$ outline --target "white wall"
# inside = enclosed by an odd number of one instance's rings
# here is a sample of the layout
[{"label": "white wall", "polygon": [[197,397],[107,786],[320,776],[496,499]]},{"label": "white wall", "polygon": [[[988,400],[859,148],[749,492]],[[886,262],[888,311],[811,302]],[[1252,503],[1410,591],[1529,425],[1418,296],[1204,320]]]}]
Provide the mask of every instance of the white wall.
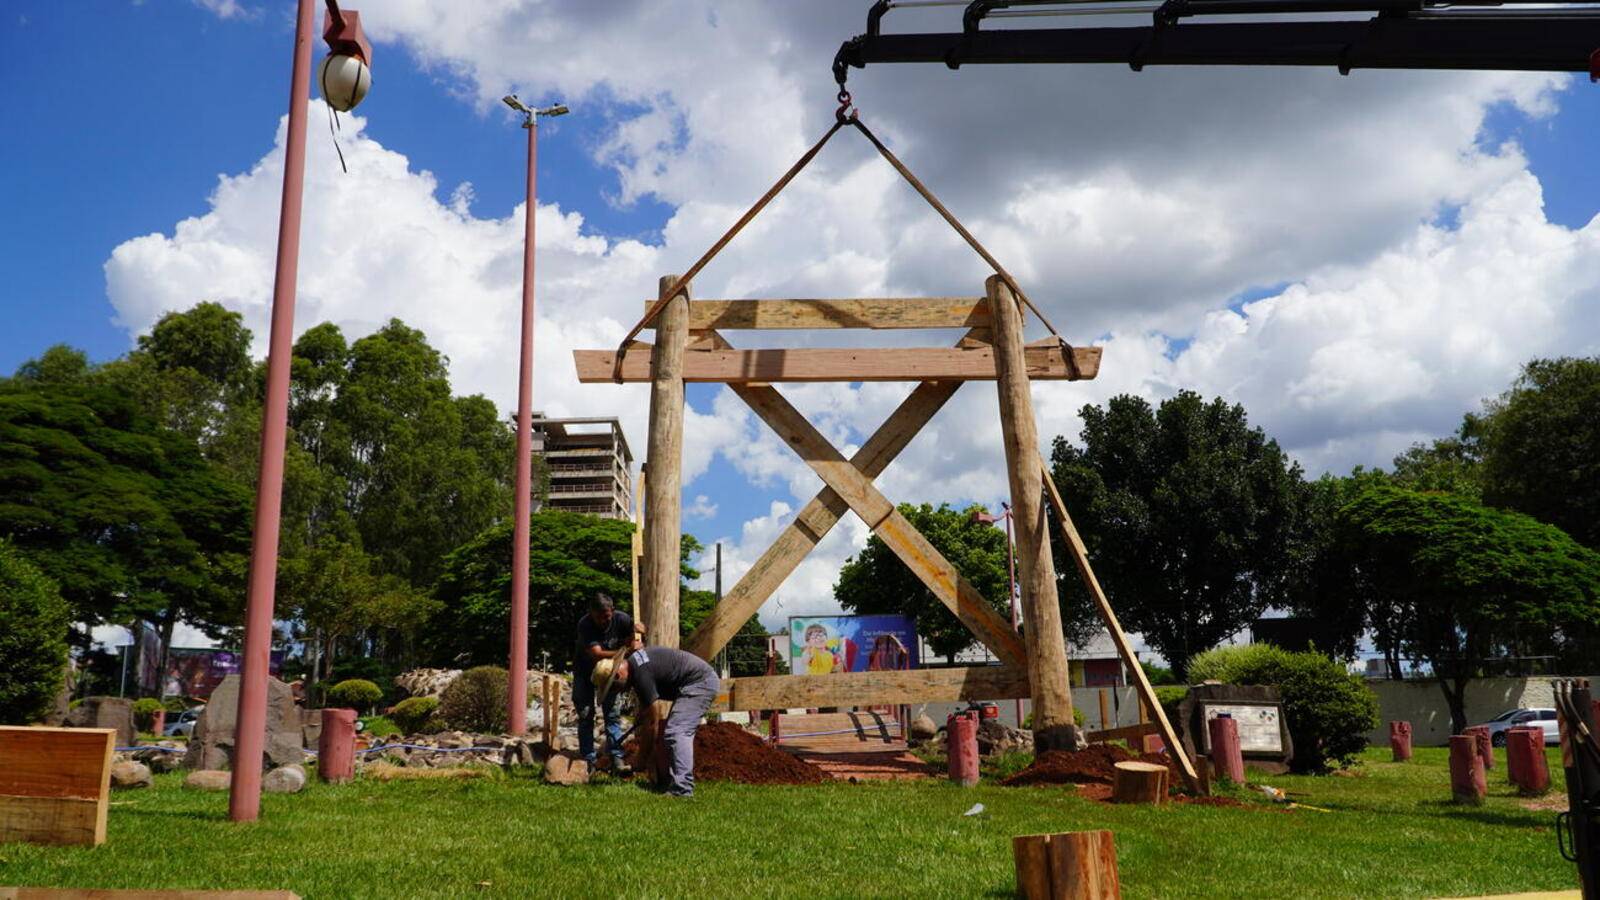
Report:
[{"label": "white wall", "polygon": [[[1442,689],[1436,681],[1430,679],[1401,681],[1381,680],[1367,682],[1379,699],[1381,725],[1366,735],[1371,744],[1388,745],[1388,721],[1404,720],[1412,723],[1414,745],[1447,745],[1451,730],[1449,708]],[[1495,678],[1477,679],[1469,683],[1466,690],[1466,711],[1469,725],[1482,723],[1508,709],[1520,707],[1553,707],[1552,677],[1535,678]]]}]

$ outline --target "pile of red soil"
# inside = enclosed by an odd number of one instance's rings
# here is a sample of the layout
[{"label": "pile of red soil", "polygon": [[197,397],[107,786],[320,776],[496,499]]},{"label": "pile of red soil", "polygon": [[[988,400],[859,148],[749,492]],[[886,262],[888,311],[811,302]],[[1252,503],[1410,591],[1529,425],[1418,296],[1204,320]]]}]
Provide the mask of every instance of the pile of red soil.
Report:
[{"label": "pile of red soil", "polygon": [[695,736],[695,759],[694,774],[697,781],[728,781],[746,784],[814,784],[831,780],[822,770],[767,743],[760,737],[733,723],[707,723],[700,726]]},{"label": "pile of red soil", "polygon": [[1076,752],[1049,750],[1037,755],[1032,765],[1000,782],[1005,786],[1021,786],[1079,784],[1112,784],[1115,763],[1133,760],[1169,766],[1172,773],[1169,783],[1177,786],[1179,777],[1176,762],[1159,753],[1136,755],[1120,745],[1101,743]]}]

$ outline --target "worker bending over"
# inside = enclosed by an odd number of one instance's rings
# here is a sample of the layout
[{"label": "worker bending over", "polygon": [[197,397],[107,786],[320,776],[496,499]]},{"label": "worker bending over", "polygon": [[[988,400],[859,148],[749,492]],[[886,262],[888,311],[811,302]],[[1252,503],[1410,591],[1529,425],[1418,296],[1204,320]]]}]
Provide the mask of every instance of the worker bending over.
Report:
[{"label": "worker bending over", "polygon": [[672,707],[664,722],[663,737],[670,759],[668,793],[675,796],[692,797],[694,786],[694,737],[701,720],[715,700],[720,689],[719,678],[711,665],[693,654],[668,647],[644,646],[641,638],[636,635],[629,651],[618,660],[608,659],[597,662],[593,677],[598,686],[609,680],[615,685],[632,687],[638,701],[637,728],[641,735],[649,734],[655,723],[655,701],[660,700],[672,701]]}]

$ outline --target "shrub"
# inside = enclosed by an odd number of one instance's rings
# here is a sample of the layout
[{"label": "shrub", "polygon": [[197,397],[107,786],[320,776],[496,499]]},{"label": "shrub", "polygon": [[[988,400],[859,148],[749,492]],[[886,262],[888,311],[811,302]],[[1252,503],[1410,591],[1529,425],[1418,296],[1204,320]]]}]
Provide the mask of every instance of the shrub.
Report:
[{"label": "shrub", "polygon": [[414,697],[402,701],[391,711],[389,717],[404,734],[426,733],[442,730],[442,727],[429,727],[435,725],[442,725],[435,717],[440,704],[439,697]]},{"label": "shrub", "polygon": [[177,696],[165,698],[162,702],[165,709],[170,713],[181,713],[189,708],[189,704],[183,697]]},{"label": "shrub", "polygon": [[359,721],[363,727],[363,733],[375,737],[386,737],[398,735],[402,735],[402,731],[398,727],[389,717],[378,715],[360,717]]},{"label": "shrub", "polygon": [[71,614],[57,587],[7,542],[0,540],[0,724],[29,724],[45,716],[50,710],[61,687],[68,656],[67,637]]},{"label": "shrub", "polygon": [[155,714],[166,709],[160,700],[153,698],[142,698],[132,703],[132,710],[136,729],[141,732],[149,732],[153,730]]},{"label": "shrub", "polygon": [[1195,656],[1190,667],[1191,676],[1234,684],[1276,685],[1282,693],[1284,713],[1295,751],[1293,766],[1298,771],[1324,772],[1331,768],[1351,765],[1367,744],[1365,733],[1379,725],[1378,700],[1360,677],[1349,674],[1337,661],[1314,651],[1290,652],[1270,645],[1260,644],[1218,648]]},{"label": "shrub", "polygon": [[507,669],[496,666],[480,666],[465,671],[447,686],[440,698],[438,713],[448,727],[460,730],[493,733],[502,732],[506,726],[509,679]]},{"label": "shrub", "polygon": [[362,679],[349,679],[337,683],[327,691],[327,700],[330,705],[337,708],[351,708],[361,711],[366,710],[383,698],[382,690],[373,682]]}]

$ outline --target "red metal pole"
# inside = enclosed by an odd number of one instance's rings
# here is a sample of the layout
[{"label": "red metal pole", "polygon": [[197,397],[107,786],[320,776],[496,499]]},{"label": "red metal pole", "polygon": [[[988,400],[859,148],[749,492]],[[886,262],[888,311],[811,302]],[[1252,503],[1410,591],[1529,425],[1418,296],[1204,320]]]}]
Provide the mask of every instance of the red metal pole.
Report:
[{"label": "red metal pole", "polygon": [[267,380],[260,449],[260,460],[247,601],[246,622],[229,806],[230,819],[241,822],[255,821],[259,814],[266,717],[267,681],[272,633],[293,329],[304,178],[307,117],[316,0],[299,0],[296,25],[273,301],[269,343]]},{"label": "red metal pole", "polygon": [[536,189],[537,116],[529,114],[524,126],[528,130],[522,305],[522,317],[514,509],[513,569],[509,648],[508,728],[512,735],[526,734],[529,601],[531,487],[531,415],[535,313],[534,280]]}]

